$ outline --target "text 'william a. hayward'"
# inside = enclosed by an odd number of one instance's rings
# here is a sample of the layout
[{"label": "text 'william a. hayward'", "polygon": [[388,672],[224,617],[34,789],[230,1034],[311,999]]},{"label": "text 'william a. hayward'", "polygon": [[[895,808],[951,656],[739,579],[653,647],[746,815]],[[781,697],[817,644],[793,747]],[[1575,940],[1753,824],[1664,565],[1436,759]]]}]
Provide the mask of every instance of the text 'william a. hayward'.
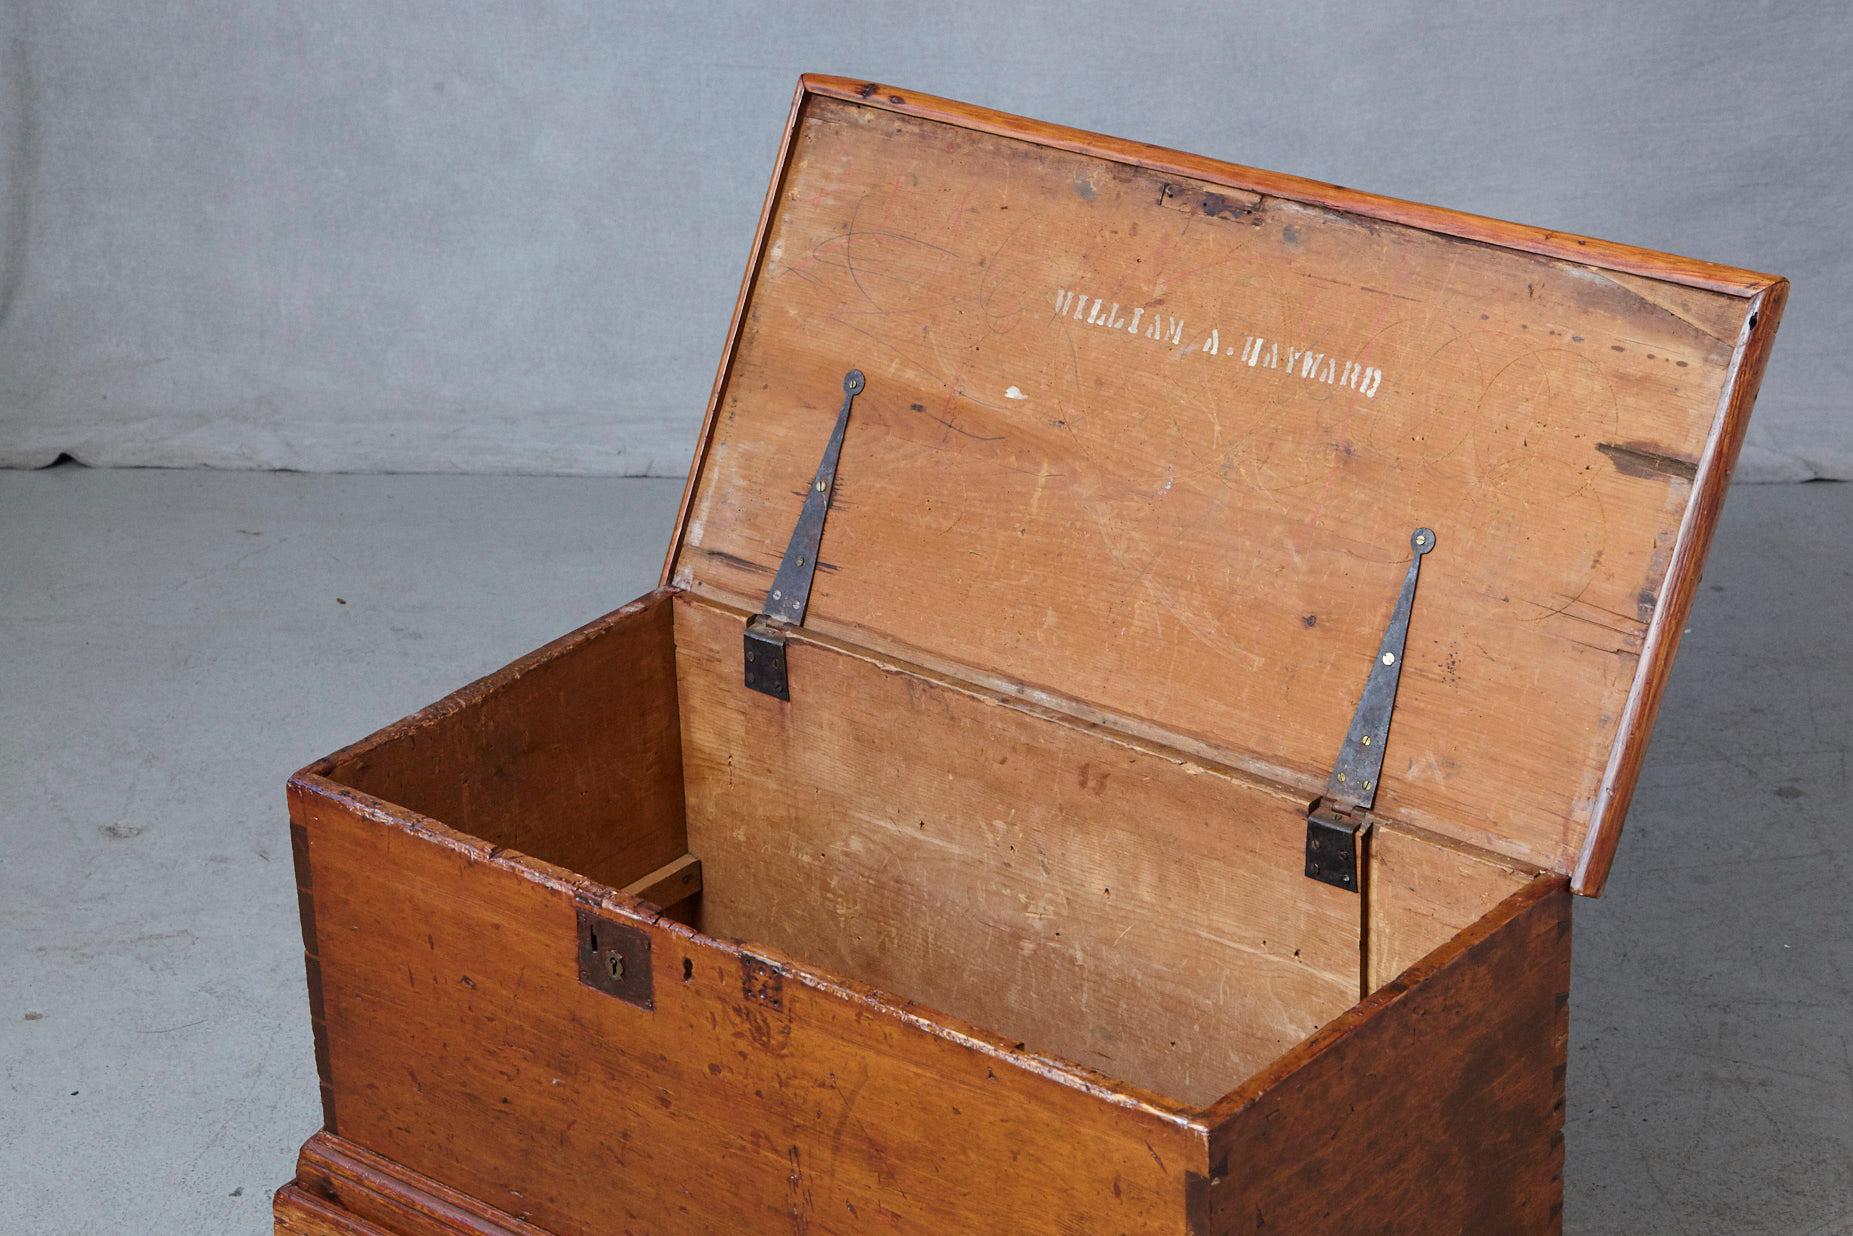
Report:
[{"label": "text 'william a. hayward'", "polygon": [[1250,368],[1270,370],[1302,380],[1347,388],[1369,399],[1379,391],[1384,377],[1382,369],[1311,347],[1296,346],[1250,334],[1241,336],[1243,342],[1238,346],[1233,332],[1226,343],[1217,327],[1212,327],[1202,340],[1186,345],[1184,319],[1146,306],[1128,306],[1065,289],[1058,289],[1055,300],[1056,317],[1069,317],[1088,326],[1125,333],[1211,357],[1232,358]]}]

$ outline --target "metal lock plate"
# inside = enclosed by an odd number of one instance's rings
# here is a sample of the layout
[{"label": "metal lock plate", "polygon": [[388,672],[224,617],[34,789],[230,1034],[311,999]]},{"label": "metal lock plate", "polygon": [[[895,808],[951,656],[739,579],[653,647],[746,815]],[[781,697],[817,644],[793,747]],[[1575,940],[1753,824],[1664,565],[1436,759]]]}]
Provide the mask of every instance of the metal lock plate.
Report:
[{"label": "metal lock plate", "polygon": [[579,977],[582,984],[647,1010],[654,1010],[650,935],[640,927],[600,915],[584,907],[577,909],[577,945]]}]

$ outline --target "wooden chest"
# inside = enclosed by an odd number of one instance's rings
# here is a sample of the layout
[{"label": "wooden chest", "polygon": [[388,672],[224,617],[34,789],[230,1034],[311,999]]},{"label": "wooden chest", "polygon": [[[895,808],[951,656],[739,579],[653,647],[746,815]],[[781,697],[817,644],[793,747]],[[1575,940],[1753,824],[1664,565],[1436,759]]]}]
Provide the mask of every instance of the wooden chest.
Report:
[{"label": "wooden chest", "polygon": [[325,1122],[275,1202],[279,1232],[1530,1233],[1559,1229],[1571,896],[1600,891],[1785,296],[1781,279],[1448,212],[1035,123],[875,84],[807,77],[794,102],[660,589],[296,775],[288,787]]}]

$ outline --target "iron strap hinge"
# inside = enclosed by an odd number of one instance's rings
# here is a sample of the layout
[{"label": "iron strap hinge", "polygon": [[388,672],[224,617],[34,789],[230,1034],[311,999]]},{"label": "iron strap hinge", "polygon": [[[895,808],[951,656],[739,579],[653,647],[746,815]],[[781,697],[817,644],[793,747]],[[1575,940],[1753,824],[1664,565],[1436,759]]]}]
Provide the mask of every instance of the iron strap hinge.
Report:
[{"label": "iron strap hinge", "polygon": [[782,700],[790,700],[784,628],[802,625],[811,593],[825,521],[830,505],[839,457],[852,404],[866,383],[862,372],[852,368],[843,379],[844,398],[814,478],[805,495],[804,502],[761,612],[749,619],[744,636],[744,680],[747,687]]},{"label": "iron strap hinge", "polygon": [[1379,786],[1421,563],[1435,545],[1435,534],[1428,528],[1417,528],[1410,537],[1412,557],[1382,641],[1322,798],[1311,803],[1307,811],[1306,868],[1308,877],[1356,893],[1361,891],[1360,852],[1371,822],[1369,814]]}]

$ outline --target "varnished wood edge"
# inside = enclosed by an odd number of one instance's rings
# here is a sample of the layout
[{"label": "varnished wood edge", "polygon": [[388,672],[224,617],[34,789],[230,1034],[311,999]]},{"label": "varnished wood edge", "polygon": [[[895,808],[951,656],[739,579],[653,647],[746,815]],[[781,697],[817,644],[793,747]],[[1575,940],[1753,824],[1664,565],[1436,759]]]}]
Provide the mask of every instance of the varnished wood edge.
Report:
[{"label": "varnished wood edge", "polygon": [[301,1147],[294,1186],[305,1199],[347,1222],[358,1224],[358,1232],[451,1231],[478,1236],[548,1236],[542,1229],[338,1136],[318,1133]]},{"label": "varnished wood edge", "polygon": [[1212,1138],[1226,1125],[1317,1057],[1332,1050],[1375,1019],[1382,1016],[1473,949],[1540,904],[1569,893],[1566,877],[1555,872],[1537,876],[1471,925],[1346,1012],[1340,1015],[1235,1089],[1200,1112],[1199,1117],[1209,1125]]},{"label": "varnished wood edge", "polygon": [[1742,297],[1765,291],[1779,281],[1777,276],[1380,195],[1062,126],[864,80],[807,73],[800,79],[800,91],[1114,161],[1462,239]]},{"label": "varnished wood edge", "polygon": [[356,1216],[340,1205],[291,1182],[278,1189],[272,1198],[273,1230],[275,1236],[355,1236],[400,1236]]},{"label": "varnished wood edge", "polygon": [[352,817],[392,828],[410,837],[441,846],[471,861],[489,864],[614,917],[661,930],[696,947],[717,949],[738,957],[745,955],[774,966],[785,978],[827,997],[974,1051],[999,1064],[1028,1073],[1169,1126],[1201,1134],[1204,1130],[1193,1105],[1131,1084],[1065,1058],[1029,1050],[966,1020],[815,966],[795,956],[759,943],[717,938],[675,920],[666,911],[634,896],[536,857],[477,838],[417,812],[347,786],[307,768],[290,779],[289,792],[305,806],[318,799]]},{"label": "varnished wood edge", "polygon": [[335,1098],[328,1046],[319,944],[316,925],[310,845],[305,823],[299,818],[292,795],[289,804],[289,829],[293,869],[298,901],[300,931],[303,945],[305,979],[324,1128],[332,1131],[337,1128]]},{"label": "varnished wood edge", "polygon": [[1403,821],[1380,817],[1375,819],[1371,831],[1392,833],[1433,848],[1451,852],[1493,869],[1502,870],[1529,881],[1541,875],[1564,875],[1553,869],[1482,846],[1466,840]]},{"label": "varnished wood edge", "polygon": [[1704,446],[1669,564],[1664,589],[1647,630],[1642,652],[1573,876],[1572,888],[1581,895],[1598,896],[1605,884],[1645,756],[1670,669],[1702,577],[1703,563],[1714,535],[1787,298],[1789,283],[1778,279],[1755,299],[1738,341],[1712,429]]},{"label": "varnished wood edge", "polygon": [[761,268],[767,233],[790,166],[790,153],[808,88],[802,78],[795,91],[762,207],[698,437],[659,580],[659,588],[669,587],[682,544],[690,509],[709,448],[719,403],[731,372],[748,300]]}]

